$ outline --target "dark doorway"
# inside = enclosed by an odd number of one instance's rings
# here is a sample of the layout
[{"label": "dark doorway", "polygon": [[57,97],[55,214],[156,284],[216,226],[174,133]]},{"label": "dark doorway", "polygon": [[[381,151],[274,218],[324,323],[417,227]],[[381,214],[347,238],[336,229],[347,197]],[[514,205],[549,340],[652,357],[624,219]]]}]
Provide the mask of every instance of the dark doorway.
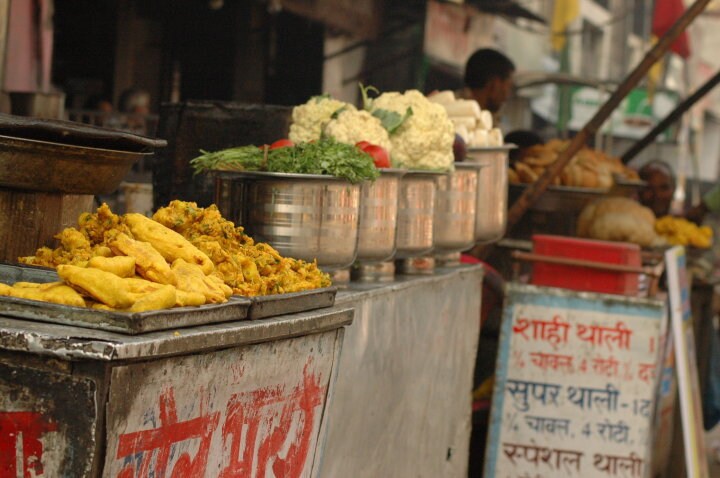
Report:
[{"label": "dark doorway", "polygon": [[115,49],[115,18],[117,6],[115,0],[55,0],[54,27],[54,45],[52,75],[52,83],[65,91],[68,108],[83,108],[89,100],[95,97],[112,98]]},{"label": "dark doorway", "polygon": [[310,97],[322,93],[324,42],[324,29],[322,25],[290,13],[282,12],[271,17],[268,62],[266,82],[265,102],[269,104],[286,105],[303,104]]}]

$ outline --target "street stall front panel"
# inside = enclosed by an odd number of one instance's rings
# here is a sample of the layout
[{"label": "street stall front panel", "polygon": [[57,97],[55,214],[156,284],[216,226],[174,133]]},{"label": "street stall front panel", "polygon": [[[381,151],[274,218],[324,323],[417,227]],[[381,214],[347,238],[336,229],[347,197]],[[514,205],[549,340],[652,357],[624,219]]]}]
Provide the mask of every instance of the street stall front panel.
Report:
[{"label": "street stall front panel", "polygon": [[138,477],[143,476],[176,476],[199,477],[236,476],[263,477],[267,475],[307,477],[316,474],[325,431],[325,408],[331,397],[343,335],[343,326],[352,322],[352,309],[335,307],[256,321],[233,322],[131,336],[111,332],[0,317],[0,471],[10,470],[6,476]]},{"label": "street stall front panel", "polygon": [[[11,478],[31,476],[90,476],[97,443],[96,429],[101,418],[97,413],[96,400],[102,386],[95,378],[70,373],[68,364],[0,354],[0,476]],[[20,368],[13,362],[19,359],[26,363]]]},{"label": "street stall front panel", "polygon": [[228,477],[233,476],[264,477],[268,471],[283,477],[309,477],[313,468],[318,435],[333,365],[340,348],[340,341],[336,331],[205,354],[113,367],[107,411],[107,453],[105,457],[106,476],[139,477],[152,473],[159,476]]},{"label": "street stall front panel", "polygon": [[435,275],[424,277],[399,276],[394,283],[387,285],[353,283],[338,295],[337,304],[355,307],[356,313],[352,327],[347,328],[333,398],[328,410],[328,435],[319,476],[330,478],[346,476],[360,477],[466,477],[471,426],[471,394],[476,353],[479,339],[482,268],[478,266],[436,269]]}]

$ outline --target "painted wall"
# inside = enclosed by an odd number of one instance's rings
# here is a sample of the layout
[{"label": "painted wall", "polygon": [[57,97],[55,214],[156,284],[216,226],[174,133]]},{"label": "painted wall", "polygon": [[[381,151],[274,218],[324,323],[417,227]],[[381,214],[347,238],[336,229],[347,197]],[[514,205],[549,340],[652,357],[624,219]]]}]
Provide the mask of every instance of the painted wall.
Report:
[{"label": "painted wall", "polygon": [[[32,92],[39,91],[46,92],[50,91],[51,65],[53,42],[53,26],[52,22],[53,6],[53,0],[42,0],[35,2],[24,0],[12,0],[10,4],[5,65],[6,65],[3,89],[9,92]],[[39,15],[39,23],[35,23],[34,16]],[[35,12],[38,7],[40,12]]]}]

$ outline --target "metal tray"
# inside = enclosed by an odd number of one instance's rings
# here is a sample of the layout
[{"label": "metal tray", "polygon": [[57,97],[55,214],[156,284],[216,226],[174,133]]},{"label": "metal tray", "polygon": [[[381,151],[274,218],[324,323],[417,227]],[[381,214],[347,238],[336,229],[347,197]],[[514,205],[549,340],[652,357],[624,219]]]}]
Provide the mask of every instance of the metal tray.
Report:
[{"label": "metal tray", "polygon": [[[601,189],[565,186],[548,186],[546,190],[530,208],[532,210],[548,212],[579,212],[588,204],[593,201],[609,195],[610,189]],[[513,204],[529,185],[521,184],[514,183],[509,185],[509,203]]]},{"label": "metal tray", "polygon": [[[129,313],[97,310],[5,296],[0,296],[0,314],[30,320],[55,323],[104,330],[132,335],[148,332],[182,328],[221,322],[242,320],[246,318],[251,304],[250,300],[237,296],[232,296],[228,302],[221,304],[211,304],[195,307],[182,307],[137,313]],[[18,281],[51,282],[59,280],[57,274],[51,269],[4,264],[0,264],[0,281],[11,285]]]},{"label": "metal tray", "polygon": [[[608,189],[550,185],[530,209],[548,212],[558,212],[562,211],[579,212],[589,203],[596,199],[611,196],[634,197],[641,188],[645,187],[647,183],[643,181],[631,181],[618,176],[614,176],[614,185]],[[509,196],[511,205],[524,191],[529,185],[523,183],[510,183],[509,188]]]},{"label": "metal tray", "polygon": [[253,297],[249,298],[252,302],[248,311],[247,318],[251,320],[255,320],[288,314],[308,311],[321,308],[332,307],[334,304],[337,291],[337,287],[328,287],[293,293],[279,294]]}]

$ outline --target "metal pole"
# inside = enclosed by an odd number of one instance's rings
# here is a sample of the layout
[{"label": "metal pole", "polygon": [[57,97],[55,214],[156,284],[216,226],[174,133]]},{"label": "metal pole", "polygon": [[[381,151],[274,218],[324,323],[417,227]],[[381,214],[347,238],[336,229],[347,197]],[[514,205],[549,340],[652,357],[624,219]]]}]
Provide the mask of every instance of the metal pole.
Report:
[{"label": "metal pole", "polygon": [[676,108],[672,111],[641,139],[632,146],[620,157],[624,164],[630,161],[646,147],[653,142],[655,138],[675,122],[698,101],[714,88],[720,81],[720,69],[716,74],[689,96],[676,106]]},{"label": "metal pole", "polygon": [[535,183],[531,184],[511,207],[508,213],[508,230],[512,229],[522,217],[526,211],[542,194],[550,183],[563,169],[571,159],[597,130],[626,96],[639,82],[646,74],[652,65],[663,56],[670,46],[685,29],[704,9],[711,0],[696,0],[645,56],[642,60],[613,93],[607,101],[573,139],[569,145],[538,179]]}]

